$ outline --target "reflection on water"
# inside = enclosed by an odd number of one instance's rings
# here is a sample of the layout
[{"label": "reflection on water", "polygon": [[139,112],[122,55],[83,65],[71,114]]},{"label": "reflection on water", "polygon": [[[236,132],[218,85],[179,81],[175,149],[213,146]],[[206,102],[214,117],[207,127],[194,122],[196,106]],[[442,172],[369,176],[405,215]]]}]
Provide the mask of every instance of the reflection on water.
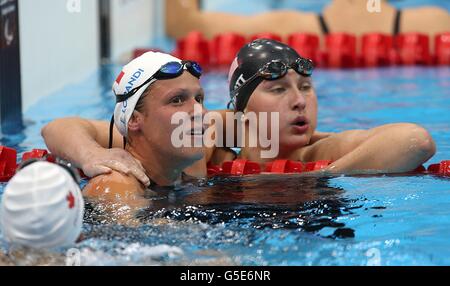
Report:
[{"label": "reflection on water", "polygon": [[[448,237],[449,197],[448,180],[429,176],[393,175],[322,178],[307,178],[296,176],[281,176],[230,178],[215,178],[205,182],[189,182],[177,188],[159,188],[147,191],[148,207],[138,213],[139,225],[126,226],[105,220],[97,211],[94,204],[88,205],[83,231],[85,239],[75,247],[80,251],[82,265],[315,265],[367,265],[370,251],[379,250],[382,256],[381,265],[448,265]],[[64,265],[66,249],[51,253],[14,250],[6,256],[1,253],[8,250],[0,234],[0,261],[0,265]]]},{"label": "reflection on water", "polygon": [[[329,187],[327,178],[295,176],[291,175],[283,176],[281,181],[279,175],[275,176],[267,176],[214,178],[208,181],[192,181],[176,188],[156,188],[147,191],[146,197],[149,201],[149,207],[138,212],[137,216],[141,224],[151,224],[158,220],[165,219],[181,222],[185,221],[205,223],[209,225],[222,224],[232,224],[257,230],[268,229],[297,229],[303,231],[315,233],[326,227],[335,229],[334,233],[325,237],[332,238],[350,238],[355,236],[354,229],[346,228],[344,223],[336,221],[340,216],[352,214],[352,209],[362,207],[353,205],[356,202],[342,197],[344,191],[339,188]],[[95,224],[101,221],[106,221],[103,215],[98,213],[96,208],[87,208],[86,219]]]},{"label": "reflection on water", "polygon": [[[84,228],[85,240],[78,245],[85,265],[158,264],[219,264],[228,261],[232,264],[259,265],[367,265],[366,251],[375,247],[382,251],[382,265],[449,265],[450,213],[450,196],[449,179],[430,176],[408,177],[373,177],[361,178],[347,177],[328,179],[277,177],[260,178],[216,178],[206,182],[186,184],[177,190],[158,189],[147,192],[149,207],[139,213],[140,223],[138,227],[126,227],[111,223],[94,210],[87,210]],[[449,115],[449,68],[393,67],[370,70],[318,70],[314,79],[320,106],[319,126],[322,131],[338,132],[350,129],[368,129],[385,123],[410,122],[421,124],[430,131],[438,147],[438,152],[430,162],[438,162],[450,158]],[[100,75],[102,84],[97,86],[90,76],[85,82],[68,87],[37,103],[24,114],[26,129],[21,129],[14,135],[0,136],[1,144],[16,148],[21,152],[45,146],[39,132],[44,124],[58,117],[75,115],[84,117],[108,120],[115,104],[107,99],[111,77],[119,72],[121,67],[116,66]],[[227,102],[226,74],[210,74],[202,78],[207,96],[205,106],[210,110],[223,108]],[[8,247],[0,233],[0,264],[47,264],[46,260],[33,260],[17,253],[13,262],[2,254]],[[173,259],[174,250],[166,246],[182,248],[183,254]],[[61,251],[49,263],[60,264]],[[355,239],[329,239],[353,236]],[[0,184],[0,200],[4,187]],[[68,103],[68,97],[76,100]]]}]

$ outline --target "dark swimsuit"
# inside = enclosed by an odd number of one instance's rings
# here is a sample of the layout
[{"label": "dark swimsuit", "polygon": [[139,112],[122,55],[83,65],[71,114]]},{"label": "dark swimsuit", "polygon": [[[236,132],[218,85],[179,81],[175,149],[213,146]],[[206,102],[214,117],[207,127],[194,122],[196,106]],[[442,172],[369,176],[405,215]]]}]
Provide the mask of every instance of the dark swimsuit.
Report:
[{"label": "dark swimsuit", "polygon": [[[393,34],[394,36],[399,34],[400,32],[401,15],[402,11],[401,10],[397,10],[396,13],[394,25]],[[329,28],[324,18],[323,14],[318,14],[318,18],[321,28],[322,32],[324,35],[328,35],[330,32]]]},{"label": "dark swimsuit", "polygon": [[396,15],[395,21],[393,34],[394,36],[399,34],[400,32],[401,16],[401,10],[397,10]]}]

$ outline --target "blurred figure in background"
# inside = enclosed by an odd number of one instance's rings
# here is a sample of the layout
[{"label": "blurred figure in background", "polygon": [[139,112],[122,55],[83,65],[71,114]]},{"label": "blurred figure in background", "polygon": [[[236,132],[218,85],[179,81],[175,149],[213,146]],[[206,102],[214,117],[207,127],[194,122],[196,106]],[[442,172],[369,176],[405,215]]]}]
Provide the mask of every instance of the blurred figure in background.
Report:
[{"label": "blurred figure in background", "polygon": [[[428,6],[398,10],[385,0],[380,1],[380,12],[369,13],[367,6],[368,0],[334,0],[319,13],[285,10],[277,10],[249,16],[217,12],[205,12],[201,10],[198,0],[175,0],[166,2],[166,33],[173,38],[185,37],[190,31],[195,30],[202,32],[208,39],[222,33],[234,32],[249,36],[257,33],[268,32],[278,34],[283,37],[295,32],[311,33],[323,36],[329,33],[342,32],[350,33],[359,36],[363,34],[377,32],[395,35],[399,33],[416,32],[427,34],[432,38],[435,34],[450,31],[450,15],[446,9],[432,6]],[[434,43],[430,42],[432,49]]]}]

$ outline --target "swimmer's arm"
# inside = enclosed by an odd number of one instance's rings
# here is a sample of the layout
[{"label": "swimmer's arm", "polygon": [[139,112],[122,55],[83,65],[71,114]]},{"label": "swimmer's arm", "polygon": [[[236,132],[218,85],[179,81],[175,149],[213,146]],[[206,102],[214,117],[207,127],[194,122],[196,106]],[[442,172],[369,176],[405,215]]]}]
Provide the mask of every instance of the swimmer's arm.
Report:
[{"label": "swimmer's arm", "polygon": [[401,123],[381,126],[367,131],[361,130],[344,132],[330,137],[322,147],[329,150],[324,150],[324,158],[331,158],[336,161],[326,170],[332,173],[365,173],[369,172],[398,173],[412,171],[432,157],[435,152],[435,144],[429,133],[423,128],[415,124]]},{"label": "swimmer's arm", "polygon": [[[45,140],[48,147],[55,155],[67,158],[76,155],[85,155],[83,152],[89,153],[85,149],[105,148],[109,148],[109,122],[104,121],[90,120],[77,117],[69,117],[65,118],[57,119],[44,126],[41,133]],[[123,147],[123,138],[114,126],[114,135],[113,148],[119,148]],[[81,150],[76,150],[77,154],[74,154],[75,151],[67,152],[63,146],[77,147],[80,142],[85,148],[74,148]]]},{"label": "swimmer's arm", "polygon": [[111,170],[116,170],[128,174],[132,174],[146,185],[150,182],[141,164],[123,149],[123,138],[114,126],[114,136],[113,149],[107,149],[109,144],[109,122],[83,119],[75,117],[72,118],[64,118],[55,120],[44,127],[41,132],[50,151],[55,155],[70,161],[82,169],[87,176],[92,177],[102,174],[106,174],[111,172]]},{"label": "swimmer's arm", "polygon": [[149,201],[144,198],[144,188],[134,177],[125,175],[121,173],[113,171],[111,174],[99,176],[93,179],[87,184],[83,190],[84,197],[94,204],[94,208],[101,217],[105,217],[107,222],[112,223],[118,223],[123,225],[134,226],[139,224],[139,221],[135,218],[138,211],[149,206]]},{"label": "swimmer's arm", "polygon": [[193,30],[199,31],[209,39],[221,33],[232,32],[238,32],[243,35],[248,36],[262,32],[270,32],[280,34],[284,36],[294,32],[305,32],[318,34],[322,33],[315,13],[305,13],[297,11],[273,11],[256,15],[246,16],[228,13],[216,12],[202,11],[198,0],[172,0],[166,2],[166,31],[169,36],[176,38],[182,37]]}]

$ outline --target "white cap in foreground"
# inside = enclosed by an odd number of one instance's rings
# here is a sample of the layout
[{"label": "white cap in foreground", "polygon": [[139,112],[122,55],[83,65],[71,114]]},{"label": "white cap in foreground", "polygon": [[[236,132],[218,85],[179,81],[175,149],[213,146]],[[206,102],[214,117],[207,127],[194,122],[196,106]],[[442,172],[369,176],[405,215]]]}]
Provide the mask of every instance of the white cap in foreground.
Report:
[{"label": "white cap in foreground", "polygon": [[67,170],[57,164],[41,161],[29,165],[19,171],[10,181],[5,189],[0,207],[0,227],[4,237],[10,244],[42,249],[50,249],[70,246],[75,243],[81,233],[84,210],[84,201],[78,184]]},{"label": "white cap in foreground", "polygon": [[[147,52],[124,66],[122,70],[113,85],[113,91],[115,95],[121,95],[126,94],[135,88],[141,85],[153,76],[160,70],[162,66],[170,62],[177,62],[181,63],[181,60],[168,54],[157,52]],[[114,114],[114,121],[117,128],[123,137],[127,137],[128,131],[128,123],[135,109],[137,103],[144,92],[155,80],[145,85],[130,98],[123,102],[116,103]]]}]

